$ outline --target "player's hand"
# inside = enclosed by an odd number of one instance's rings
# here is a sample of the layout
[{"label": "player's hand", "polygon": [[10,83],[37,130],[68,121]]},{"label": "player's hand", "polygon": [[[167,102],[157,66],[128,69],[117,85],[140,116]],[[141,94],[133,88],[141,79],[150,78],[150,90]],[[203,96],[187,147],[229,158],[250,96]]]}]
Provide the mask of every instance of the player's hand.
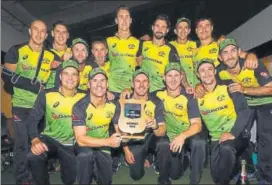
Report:
[{"label": "player's hand", "polygon": [[178,152],[179,154],[182,150],[183,146],[186,139],[186,137],[182,135],[178,135],[180,136],[176,136],[170,144],[170,151],[174,152],[174,153]]},{"label": "player's hand", "polygon": [[107,92],[107,98],[110,100],[114,100],[115,97],[114,94],[108,91]]},{"label": "player's hand", "polygon": [[129,97],[131,93],[131,89],[128,88],[124,89],[121,93],[120,98],[126,99],[124,98],[129,98]]},{"label": "player's hand", "polygon": [[124,154],[125,152],[125,160],[126,160],[128,164],[134,164],[135,160],[133,153],[132,153],[129,149],[125,150]]},{"label": "player's hand", "polygon": [[258,66],[258,59],[256,55],[252,53],[249,53],[246,58],[245,61],[243,68],[252,69],[256,69]]},{"label": "player's hand", "polygon": [[147,34],[143,35],[140,39],[140,40],[147,41],[151,40],[151,37]]},{"label": "player's hand", "polygon": [[225,132],[227,133],[223,133],[220,138],[219,143],[221,143],[228,140],[232,140],[235,139],[235,135],[234,137],[231,133]]},{"label": "player's hand", "polygon": [[108,142],[107,146],[114,148],[115,148],[119,147],[122,140],[121,135],[120,133],[115,133],[112,135],[107,140],[107,144]]},{"label": "player's hand", "polygon": [[142,64],[143,56],[140,56],[136,58],[136,66],[141,66]]},{"label": "player's hand", "polygon": [[63,62],[64,61],[68,60],[72,57],[72,53],[65,52],[62,57]]},{"label": "player's hand", "polygon": [[48,147],[38,138],[34,138],[31,142],[32,142],[31,148],[31,152],[35,155],[39,155],[45,152],[46,151],[48,151]]},{"label": "player's hand", "polygon": [[147,129],[150,128],[154,130],[158,128],[159,127],[157,123],[155,118],[150,118],[146,120],[146,127]]},{"label": "player's hand", "polygon": [[53,61],[54,62],[51,62],[50,67],[51,69],[55,69],[62,63],[58,61]]},{"label": "player's hand", "polygon": [[244,88],[241,84],[237,83],[233,83],[229,85],[228,84],[228,88],[230,92],[230,93],[237,92],[244,93]]},{"label": "player's hand", "polygon": [[205,95],[207,91],[205,90],[204,86],[200,83],[198,83],[195,88],[194,97],[197,98],[203,98]]},{"label": "player's hand", "polygon": [[193,94],[194,93],[194,89],[189,85],[185,87],[186,93],[189,94]]}]

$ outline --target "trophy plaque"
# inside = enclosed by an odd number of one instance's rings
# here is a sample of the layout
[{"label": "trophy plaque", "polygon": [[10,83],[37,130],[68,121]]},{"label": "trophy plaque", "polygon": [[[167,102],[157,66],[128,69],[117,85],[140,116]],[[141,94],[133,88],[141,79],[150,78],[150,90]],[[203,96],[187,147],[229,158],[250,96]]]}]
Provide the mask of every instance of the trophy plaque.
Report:
[{"label": "trophy plaque", "polygon": [[144,119],[144,110],[145,102],[144,100],[126,99],[122,98],[119,100],[121,109],[120,116],[118,124],[118,126],[122,134],[121,138],[126,139],[144,139],[144,132],[146,128],[146,123]]}]

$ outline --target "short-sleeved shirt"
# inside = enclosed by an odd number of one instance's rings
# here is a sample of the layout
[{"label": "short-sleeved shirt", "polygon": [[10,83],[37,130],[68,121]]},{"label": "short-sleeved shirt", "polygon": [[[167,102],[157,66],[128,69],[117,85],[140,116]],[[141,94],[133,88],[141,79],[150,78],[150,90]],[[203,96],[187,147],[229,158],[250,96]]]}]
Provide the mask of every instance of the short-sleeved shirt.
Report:
[{"label": "short-sleeved shirt", "polygon": [[[112,120],[115,114],[116,109],[116,105],[112,102],[107,100],[103,108],[98,108],[90,102],[90,96],[86,96],[86,97],[75,104],[73,108],[73,127],[80,126],[86,126],[87,128],[87,136],[89,136],[95,138],[108,138],[109,136],[109,127]],[[109,153],[110,151],[111,150],[107,147],[101,147],[102,151]]]},{"label": "short-sleeved shirt", "polygon": [[177,41],[171,41],[170,44],[172,44],[176,49],[178,53],[180,61],[180,63],[186,74],[187,79],[189,84],[193,87],[195,86],[195,83],[197,80],[196,74],[194,69],[193,54],[196,49],[196,42],[188,40],[185,44],[178,43]]},{"label": "short-sleeved shirt", "polygon": [[108,62],[104,62],[106,63],[102,66],[99,67],[106,72],[108,78],[109,78],[110,70],[110,62],[106,61]]},{"label": "short-sleeved shirt", "polygon": [[202,46],[201,45],[194,51],[194,55],[193,58],[194,62],[200,61],[201,59],[208,58],[214,61],[215,66],[218,66],[220,63],[218,59],[219,47],[217,42],[215,41],[214,41],[210,43],[210,44]]},{"label": "short-sleeved shirt", "polygon": [[163,81],[163,77],[165,72],[165,68],[168,63],[171,62],[179,62],[179,57],[177,52],[174,46],[170,44],[166,44],[159,46],[154,45],[151,41],[144,41],[142,47],[141,54],[143,57],[141,68],[146,72],[149,74],[150,82],[150,92],[152,92],[163,89],[165,86]]},{"label": "short-sleeved shirt", "polygon": [[[164,111],[164,108],[163,103],[159,98],[154,95],[149,95],[147,100],[144,106],[144,112],[143,119],[155,119],[158,124],[163,124],[165,123],[165,119],[163,115]],[[114,124],[118,124],[118,122],[120,115],[121,111],[121,107],[119,101],[116,104],[116,113],[114,117],[113,122]],[[130,99],[132,98],[132,94],[131,93]]]},{"label": "short-sleeved shirt", "polygon": [[[56,70],[57,69],[51,69],[51,73],[45,87],[47,89],[54,88],[55,86]],[[58,56],[60,60],[58,61],[61,62],[61,58],[63,57],[64,53],[71,53],[71,48],[65,48],[67,49],[60,51],[61,50],[57,50],[52,47],[48,50],[50,51],[54,54]]]},{"label": "short-sleeved shirt", "polygon": [[228,81],[227,83],[220,83],[216,85],[213,91],[208,93],[202,98],[198,99],[198,105],[200,112],[202,118],[210,134],[213,141],[219,140],[222,133],[230,132],[236,124],[244,124],[243,121],[248,121],[246,118],[239,119],[239,123],[236,123],[239,117],[238,110],[247,109],[247,104],[245,99],[243,95],[239,93],[228,93],[228,86],[231,82]]},{"label": "short-sleeved shirt", "polygon": [[[31,124],[38,126],[41,119],[45,116],[45,128],[42,133],[43,134],[52,138],[58,141],[63,144],[67,144],[72,145],[74,137],[72,126],[72,109],[75,103],[86,96],[85,92],[78,91],[74,96],[70,97],[65,96],[59,92],[59,89],[48,89],[48,90],[40,92],[33,108],[28,119]],[[33,131],[29,131],[31,139],[37,136],[37,130]]]},{"label": "short-sleeved shirt", "polygon": [[125,89],[131,87],[132,81],[132,77],[135,70],[136,64],[136,59],[139,55],[140,45],[141,47],[140,41],[134,37],[130,36],[129,38],[125,39],[121,39],[117,36],[107,37],[108,53],[110,64],[110,68],[109,89],[110,91],[120,93]]},{"label": "short-sleeved shirt", "polygon": [[190,127],[191,123],[190,124],[190,119],[195,118],[200,118],[200,115],[198,105],[196,99],[194,99],[192,95],[187,94],[185,90],[182,89],[181,94],[175,97],[173,97],[168,95],[167,90],[162,91],[158,91],[156,95],[160,99],[161,99],[164,105],[165,113],[164,111],[165,120],[167,131],[167,135],[171,142],[174,138],[174,137],[185,131]]},{"label": "short-sleeved shirt", "polygon": [[[217,71],[218,75],[221,80],[231,80],[240,84],[245,87],[258,87],[263,86],[271,82],[272,82],[272,78],[270,75],[262,62],[259,62],[259,64],[257,68],[253,70],[254,69],[242,69],[239,74],[235,76],[228,72],[226,67],[223,63],[218,66]],[[267,104],[272,103],[272,96],[255,96],[245,95],[249,106],[254,106]],[[244,66],[245,59],[241,59],[240,58],[239,63],[241,67]]]},{"label": "short-sleeved shirt", "polygon": [[[23,77],[33,80],[35,75],[40,55],[40,52],[34,51],[33,51],[27,43],[26,43],[14,46],[10,48],[5,57],[5,62],[8,63],[13,64],[17,64],[17,67],[15,73]],[[34,93],[26,90],[14,87],[14,89],[13,87],[14,93],[12,99],[13,106],[15,107],[32,108],[37,97],[37,94]],[[51,72],[50,67],[51,62],[57,59],[55,55],[49,51],[44,49],[44,53],[38,77],[37,78],[41,83],[45,83],[47,82]]]}]

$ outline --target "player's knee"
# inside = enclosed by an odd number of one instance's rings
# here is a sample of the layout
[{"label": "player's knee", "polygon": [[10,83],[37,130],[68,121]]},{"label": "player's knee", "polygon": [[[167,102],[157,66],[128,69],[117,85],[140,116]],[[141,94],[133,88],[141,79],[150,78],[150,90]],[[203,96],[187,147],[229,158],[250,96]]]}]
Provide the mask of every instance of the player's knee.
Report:
[{"label": "player's knee", "polygon": [[229,144],[227,143],[229,142],[224,142],[220,144],[220,155],[237,156],[236,155],[236,151],[234,147]]},{"label": "player's knee", "polygon": [[205,151],[206,145],[206,140],[202,139],[194,139],[193,141],[192,139],[191,146],[191,147],[200,151]]},{"label": "player's knee", "polygon": [[137,171],[131,172],[130,175],[133,180],[136,181],[140,180],[144,175],[146,173],[143,171],[139,170]]}]

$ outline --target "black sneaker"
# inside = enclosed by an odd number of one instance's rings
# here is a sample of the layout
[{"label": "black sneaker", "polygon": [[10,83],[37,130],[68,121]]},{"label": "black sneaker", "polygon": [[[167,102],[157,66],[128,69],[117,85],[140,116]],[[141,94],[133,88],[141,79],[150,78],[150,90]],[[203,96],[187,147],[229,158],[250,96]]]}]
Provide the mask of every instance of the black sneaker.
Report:
[{"label": "black sneaker", "polygon": [[153,169],[155,174],[158,175],[160,174],[158,164],[157,163],[153,163],[152,166]]}]

